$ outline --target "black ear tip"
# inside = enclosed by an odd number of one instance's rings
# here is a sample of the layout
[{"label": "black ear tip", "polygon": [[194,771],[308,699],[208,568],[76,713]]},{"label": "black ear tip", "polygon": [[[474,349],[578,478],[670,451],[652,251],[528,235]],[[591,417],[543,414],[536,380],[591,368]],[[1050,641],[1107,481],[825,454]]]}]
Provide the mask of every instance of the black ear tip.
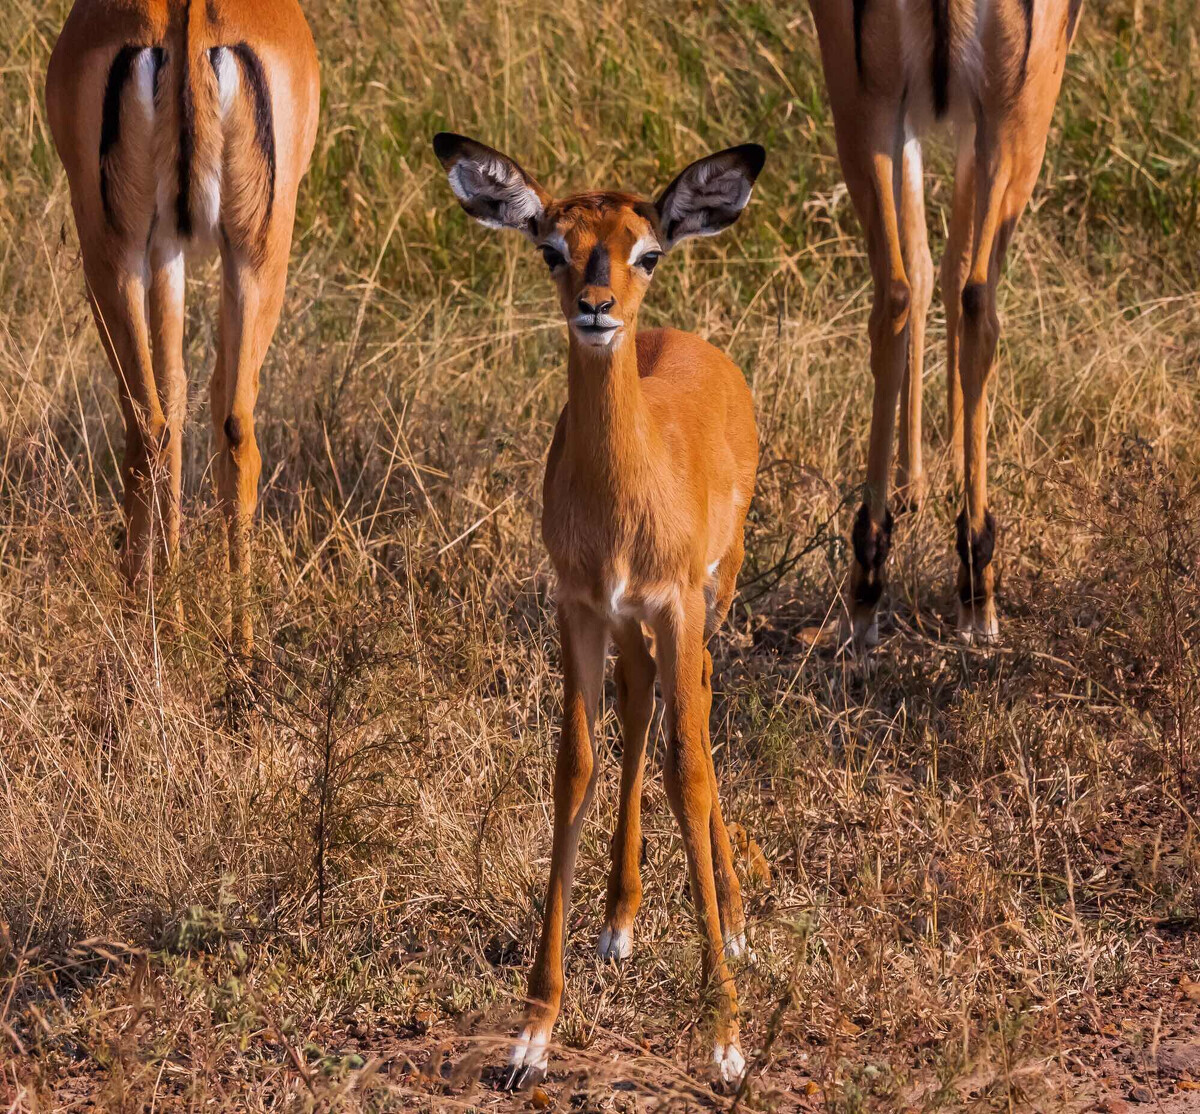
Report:
[{"label": "black ear tip", "polygon": [[446,132],[440,132],[435,134],[432,141],[435,154],[439,160],[444,163],[454,155],[465,141],[465,137],[454,133]]},{"label": "black ear tip", "polygon": [[737,149],[746,162],[749,169],[754,177],[758,176],[765,164],[767,152],[763,146],[751,143],[743,145]]}]

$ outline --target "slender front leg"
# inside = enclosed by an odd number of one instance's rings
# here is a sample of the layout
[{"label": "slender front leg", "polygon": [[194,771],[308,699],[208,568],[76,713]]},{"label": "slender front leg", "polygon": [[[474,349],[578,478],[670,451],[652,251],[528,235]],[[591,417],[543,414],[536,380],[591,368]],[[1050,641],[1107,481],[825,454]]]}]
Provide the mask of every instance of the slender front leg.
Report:
[{"label": "slender front leg", "polygon": [[598,945],[598,954],[605,959],[625,959],[632,952],[632,925],[642,899],[640,864],[642,848],[640,809],[645,755],[654,708],[655,663],[647,649],[639,622],[622,624],[614,632],[618,655],[615,671],[617,710],[622,732],[623,748],[619,809],[612,845],[612,862],[607,891],[605,919]]},{"label": "slender front leg", "polygon": [[558,609],[564,678],[564,716],[557,754],[554,784],[554,820],[552,857],[540,943],[529,979],[525,1026],[511,1053],[509,1087],[521,1086],[547,1067],[549,1038],[561,1006],[566,919],[579,836],[596,781],[594,722],[603,680],[607,633],[603,620],[593,612],[577,604],[564,604]]},{"label": "slender front leg", "polygon": [[702,935],[702,969],[704,984],[715,996],[715,1029],[714,1062],[723,1080],[732,1084],[744,1074],[745,1062],[739,1047],[737,998],[734,983],[725,959],[714,869],[712,839],[713,783],[710,778],[711,756],[705,752],[704,644],[705,604],[702,590],[688,591],[676,613],[662,618],[656,623],[656,641],[660,656],[668,742],[664,770],[665,790],[680,827],[689,870],[692,895]]}]

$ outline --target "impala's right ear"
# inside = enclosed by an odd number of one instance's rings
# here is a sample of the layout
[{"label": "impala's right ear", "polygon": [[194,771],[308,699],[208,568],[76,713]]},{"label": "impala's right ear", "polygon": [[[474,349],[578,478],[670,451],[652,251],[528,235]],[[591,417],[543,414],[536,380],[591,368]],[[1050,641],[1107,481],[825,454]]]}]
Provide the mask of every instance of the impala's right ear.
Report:
[{"label": "impala's right ear", "polygon": [[535,241],[538,223],[551,199],[550,195],[515,162],[499,152],[464,136],[443,132],[433,136],[434,152],[447,173],[450,186],[465,211],[479,222],[489,227],[516,229]]}]

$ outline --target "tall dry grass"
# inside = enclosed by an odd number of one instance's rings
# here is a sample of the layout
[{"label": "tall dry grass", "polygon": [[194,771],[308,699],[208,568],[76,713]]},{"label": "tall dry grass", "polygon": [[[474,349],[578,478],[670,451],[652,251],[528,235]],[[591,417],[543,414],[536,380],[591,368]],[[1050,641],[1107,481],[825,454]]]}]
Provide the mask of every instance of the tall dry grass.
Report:
[{"label": "tall dry grass", "polygon": [[[265,463],[254,582],[259,640],[248,711],[230,714],[219,631],[221,524],[213,506],[205,389],[214,341],[211,264],[191,269],[184,556],[174,583],[188,618],[182,634],[156,636],[150,599],[128,608],[118,585],[120,409],[86,309],[64,178],[49,141],[39,93],[44,64],[67,5],[5,0],[0,6],[0,431],[0,1000],[1,1094],[18,1109],[53,1108],[86,1096],[106,1108],[475,1105],[503,1101],[472,1083],[498,1057],[532,951],[549,852],[549,775],[559,703],[551,579],[536,531],[541,464],[564,393],[562,331],[539,264],[517,242],[478,234],[452,203],[427,144],[441,126],[479,135],[516,155],[552,188],[601,184],[651,191],[702,151],[754,137],[771,151],[753,206],[734,232],[667,262],[646,305],[647,321],[694,329],[731,352],[757,396],[763,455],[741,595],[719,644],[713,733],[727,815],[747,827],[773,865],[770,886],[747,880],[756,959],[737,971],[754,1074],[745,1102],[855,1110],[1030,1101],[1046,1055],[1065,1073],[1088,1022],[1147,985],[1170,1001],[1165,955],[1197,972],[1197,508],[1200,342],[1200,22],[1192,0],[1166,0],[1147,11],[1125,0],[1087,4],[1031,216],[1018,230],[1001,296],[1004,325],[991,440],[1004,643],[994,654],[963,651],[949,632],[954,496],[944,457],[942,315],[935,305],[926,371],[932,498],[899,526],[882,648],[863,664],[823,656],[801,637],[831,606],[863,471],[870,392],[866,355],[867,266],[840,180],[807,9],[751,3],[582,6],[569,0],[320,0],[306,5],[323,57],[322,138],[302,196],[288,305],[264,374],[259,429]],[[601,791],[582,840],[553,1102],[626,1109],[695,1101],[706,1047],[693,1007],[699,962],[681,850],[657,775],[646,784],[646,894],[634,961],[618,972],[593,960],[616,796],[615,727],[606,719]],[[948,194],[944,159],[933,158],[928,186],[937,244]]]}]

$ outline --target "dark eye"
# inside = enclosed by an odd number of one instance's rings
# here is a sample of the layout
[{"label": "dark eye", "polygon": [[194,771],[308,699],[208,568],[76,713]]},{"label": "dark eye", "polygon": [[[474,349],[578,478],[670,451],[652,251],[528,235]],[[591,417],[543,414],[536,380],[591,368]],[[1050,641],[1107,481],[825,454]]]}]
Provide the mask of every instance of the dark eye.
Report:
[{"label": "dark eye", "polygon": [[544,260],[549,269],[552,271],[563,265],[566,261],[563,255],[556,249],[548,245],[542,245],[540,249]]},{"label": "dark eye", "polygon": [[662,253],[655,251],[651,251],[643,254],[638,260],[637,265],[646,271],[647,274],[652,274],[661,257]]}]

